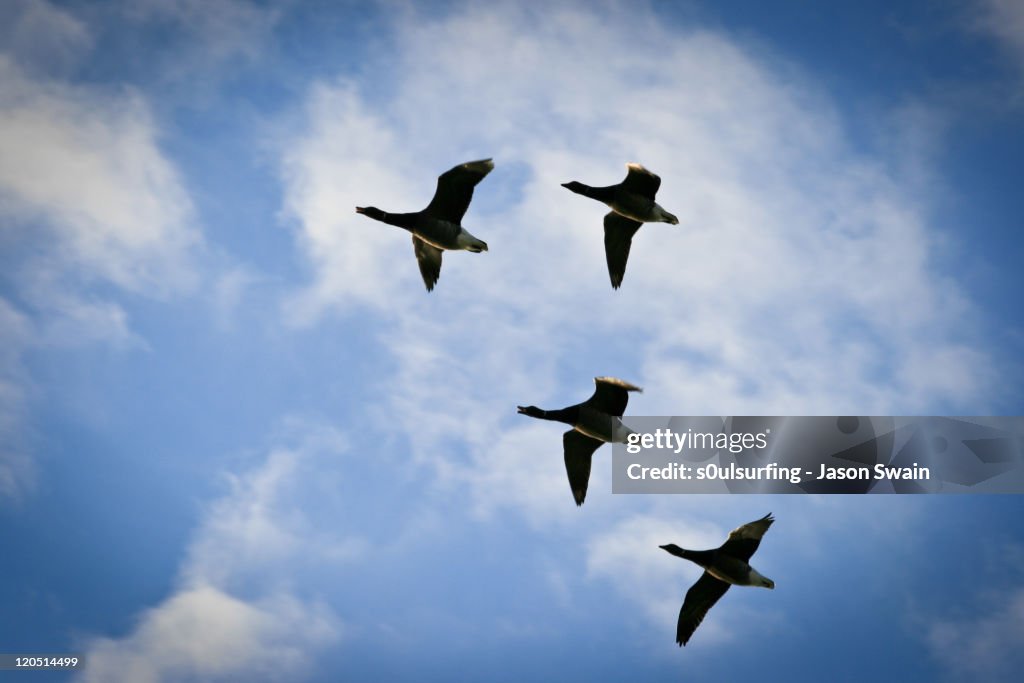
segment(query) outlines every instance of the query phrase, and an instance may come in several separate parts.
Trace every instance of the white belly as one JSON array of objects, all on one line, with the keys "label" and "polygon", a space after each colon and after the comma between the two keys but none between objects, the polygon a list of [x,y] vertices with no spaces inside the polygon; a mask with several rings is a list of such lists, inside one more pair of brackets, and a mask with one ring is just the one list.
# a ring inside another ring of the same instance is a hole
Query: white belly
[{"label": "white belly", "polygon": [[632,430],[625,426],[619,418],[615,417],[601,416],[600,418],[575,425],[577,431],[589,437],[605,442],[625,443]]}]

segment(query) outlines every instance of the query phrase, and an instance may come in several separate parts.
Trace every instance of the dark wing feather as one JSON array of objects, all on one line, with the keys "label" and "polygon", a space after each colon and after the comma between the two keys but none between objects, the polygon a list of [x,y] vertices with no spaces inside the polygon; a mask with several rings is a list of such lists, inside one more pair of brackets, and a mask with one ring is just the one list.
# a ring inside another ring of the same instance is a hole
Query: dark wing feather
[{"label": "dark wing feather", "polygon": [[491,158],[458,165],[439,176],[436,191],[430,203],[423,212],[429,215],[459,225],[470,204],[475,186],[494,168]]},{"label": "dark wing feather", "polygon": [[619,379],[610,377],[597,377],[595,380],[596,388],[594,393],[584,404],[612,416],[622,417],[628,403],[628,392],[633,391],[642,392],[641,388]]},{"label": "dark wing feather", "polygon": [[763,518],[743,525],[732,531],[727,540],[718,550],[724,553],[747,562],[757,549],[764,534],[774,521],[770,513]]},{"label": "dark wing feather", "polygon": [[729,589],[729,584],[714,577],[705,571],[695,584],[688,590],[680,611],[677,627],[677,643],[681,646],[685,645],[702,621],[709,610]]},{"label": "dark wing feather", "polygon": [[427,290],[431,292],[439,278],[442,262],[442,250],[426,242],[414,235],[412,238],[415,252],[421,274]]},{"label": "dark wing feather", "polygon": [[574,430],[570,430],[564,433],[563,440],[565,466],[573,496],[578,506],[583,504],[588,486],[593,453],[603,444],[600,440],[594,439]]},{"label": "dark wing feather", "polygon": [[604,219],[605,243],[606,259],[611,283],[614,289],[618,289],[622,283],[633,236],[643,224],[614,212],[607,213]]},{"label": "dark wing feather", "polygon": [[639,164],[635,163],[627,164],[628,172],[627,176],[621,185],[622,189],[634,193],[638,194],[653,201],[661,183],[660,177],[645,168]]}]

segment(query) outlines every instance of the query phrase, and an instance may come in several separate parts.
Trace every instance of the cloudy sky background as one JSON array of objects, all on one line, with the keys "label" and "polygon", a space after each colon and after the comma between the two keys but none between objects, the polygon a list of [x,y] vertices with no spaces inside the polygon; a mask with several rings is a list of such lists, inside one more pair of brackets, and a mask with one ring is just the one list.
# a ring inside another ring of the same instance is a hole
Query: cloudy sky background
[{"label": "cloudy sky background", "polygon": [[[542,10],[515,3],[349,3],[162,0],[100,4],[13,0],[0,6],[0,546],[0,652],[83,651],[90,662],[72,681],[360,680],[707,679],[823,680],[841,663],[848,679],[1008,680],[1024,662],[1024,505],[1018,497],[612,496],[607,448],[598,451],[586,506],[576,509],[564,477],[559,427],[515,415],[517,403],[557,408],[589,397],[594,375],[615,375],[645,387],[630,403],[630,415],[855,414],[1024,414],[1021,220],[1024,139],[1024,6],[1007,0],[871,3],[826,8],[800,3],[560,3]],[[409,212],[427,205],[440,171],[485,156],[496,160],[463,222],[491,251],[447,254],[437,289],[425,293],[407,234],[354,214],[356,204]],[[657,545],[716,546],[733,527],[772,511],[778,518],[754,562],[779,588],[730,591],[681,652],[672,640],[680,600],[700,570],[659,550]],[[571,178],[596,185],[617,183],[634,160],[663,176],[658,201],[681,220],[638,232],[622,290],[611,291],[604,262],[600,207],[559,187]]]}]

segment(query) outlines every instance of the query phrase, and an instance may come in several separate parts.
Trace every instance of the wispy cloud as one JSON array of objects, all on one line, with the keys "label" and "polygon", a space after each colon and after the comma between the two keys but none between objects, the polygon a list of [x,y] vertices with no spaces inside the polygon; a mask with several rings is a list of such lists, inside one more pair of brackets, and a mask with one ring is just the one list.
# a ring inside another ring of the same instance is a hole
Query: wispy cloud
[{"label": "wispy cloud", "polygon": [[[29,347],[66,348],[98,343],[140,347],[146,343],[132,331],[128,315],[118,295],[139,295],[160,299],[192,291],[199,280],[194,258],[203,241],[189,199],[176,170],[160,150],[158,129],[143,98],[133,92],[117,89],[75,86],[25,69],[14,52],[0,55],[0,239],[4,244],[2,281],[9,293],[4,302],[7,315],[25,321],[18,341],[4,349],[4,430],[16,441],[15,432],[26,429],[27,408],[24,389],[30,379],[21,370],[21,354]],[[41,3],[21,4],[26,8],[9,49],[17,49],[29,32],[54,39],[62,31],[76,37],[85,28]],[[9,495],[30,472],[25,450],[15,459],[5,447],[2,495]]]},{"label": "wispy cloud", "polygon": [[[383,253],[392,256],[391,264],[403,254],[412,259],[412,242],[400,245],[381,225],[360,224],[354,207],[374,203],[390,207],[405,201],[414,186],[408,179],[408,160],[404,160],[394,136],[361,100],[353,84],[344,82],[314,86],[306,106],[306,131],[285,149],[282,172],[288,189],[285,214],[299,220],[298,245],[314,267],[315,281],[309,288],[289,301],[289,318],[296,323],[308,322],[333,308],[345,309],[362,303],[385,308],[403,283],[411,282],[409,275],[370,255]],[[424,206],[432,191],[429,177],[424,189]]]},{"label": "wispy cloud", "polygon": [[[664,25],[645,12],[604,7],[602,17],[580,6],[561,6],[538,21],[531,11],[503,4],[460,8],[440,18],[399,13],[379,62],[365,65],[366,80],[317,83],[308,97],[305,128],[283,154],[287,209],[297,222],[296,241],[311,266],[312,283],[288,302],[293,316],[306,322],[359,305],[382,314],[385,346],[395,357],[390,417],[405,428],[419,460],[433,463],[443,478],[467,481],[483,509],[507,503],[542,520],[549,500],[533,475],[543,457],[553,477],[562,477],[558,433],[534,437],[512,410],[517,402],[566,405],[586,398],[594,374],[619,374],[646,387],[630,404],[633,414],[912,413],[952,409],[979,411],[996,395],[991,352],[966,322],[979,314],[952,277],[937,266],[929,197],[915,181],[904,182],[894,167],[905,168],[916,147],[868,158],[848,141],[840,109],[813,82],[780,59],[711,31]],[[497,168],[479,187],[464,223],[492,246],[486,254],[447,253],[439,287],[429,295],[423,293],[407,233],[354,215],[355,205],[375,204],[392,211],[418,210],[430,199],[436,174],[458,162],[493,155]],[[605,270],[599,205],[566,192],[559,184],[573,178],[599,185],[621,180],[626,161],[640,161],[663,176],[659,201],[681,218],[681,226],[645,225],[634,241],[624,287],[612,293]],[[467,456],[444,446],[449,440],[465,444]]]},{"label": "wispy cloud", "polygon": [[[693,563],[682,562],[660,549],[660,545],[672,543],[688,548],[701,549],[719,547],[729,531],[699,518],[675,514],[669,522],[663,516],[637,515],[625,519],[590,539],[587,545],[587,577],[603,579],[639,607],[659,630],[667,636],[673,633],[685,590],[701,575],[702,570]],[[716,627],[717,621],[706,624],[709,628],[703,635],[709,643],[726,638],[729,631]]]},{"label": "wispy cloud", "polygon": [[990,601],[982,612],[977,615],[934,620],[925,634],[933,656],[943,663],[954,678],[965,680],[1015,680],[1024,664],[1024,589],[1018,588],[1002,594]]},{"label": "wispy cloud", "polygon": [[192,97],[196,97],[196,86],[209,86],[220,72],[219,67],[257,59],[263,46],[270,40],[273,29],[281,13],[281,7],[244,0],[219,0],[215,3],[201,0],[142,0],[117,7],[133,28],[138,25],[159,27],[165,34],[172,28],[174,49],[162,52],[164,59],[160,66],[159,76],[166,81],[179,82],[189,81],[192,91]]},{"label": "wispy cloud", "polygon": [[1014,0],[978,0],[976,4],[977,12],[975,25],[977,29],[992,36],[1001,46],[1024,75],[1024,6]]},{"label": "wispy cloud", "polygon": [[346,449],[345,439],[332,429],[303,421],[292,426],[301,432],[296,446],[272,449],[260,465],[228,479],[231,491],[211,505],[186,554],[175,592],[158,605],[143,612],[131,633],[119,638],[96,637],[86,643],[88,663],[82,681],[120,681],[231,680],[254,676],[261,680],[297,680],[310,672],[310,656],[342,637],[343,625],[327,603],[284,578],[312,565],[339,566],[360,556],[366,545],[356,537],[340,537],[330,530],[321,530],[301,511],[300,496],[308,500],[308,493],[296,493],[321,458],[335,458]]},{"label": "wispy cloud", "polygon": [[237,313],[244,308],[255,287],[264,283],[264,277],[253,269],[243,265],[236,264],[228,267],[219,274],[212,286],[212,292],[211,303],[216,322],[223,330],[233,327]]},{"label": "wispy cloud", "polygon": [[24,443],[25,437],[23,423],[26,410],[26,394],[29,390],[29,383],[22,361],[22,354],[31,343],[34,333],[29,319],[0,296],[0,501],[17,500],[31,486],[33,479],[33,468]]},{"label": "wispy cloud", "polygon": [[44,73],[65,72],[73,69],[94,44],[93,37],[85,23],[68,12],[58,8],[43,0],[12,0],[0,6],[0,45],[7,54],[15,56],[20,64],[34,71]]},{"label": "wispy cloud", "polygon": [[194,285],[195,278],[188,251],[201,242],[190,202],[173,165],[161,153],[157,140],[158,132],[143,99],[130,92],[91,90],[40,78],[31,78],[8,58],[0,57],[0,194],[7,238],[34,245],[42,253],[28,264],[28,268],[59,269],[61,273],[89,282],[108,282],[127,290],[159,296]]},{"label": "wispy cloud", "polygon": [[136,630],[126,640],[94,640],[87,654],[88,662],[82,681],[149,683],[186,680],[225,681],[254,676],[261,680],[296,680],[309,670],[308,649],[311,644],[332,642],[337,636],[337,622],[326,607],[305,605],[283,593],[249,604],[211,586],[199,585],[180,591],[157,608],[143,614]]}]

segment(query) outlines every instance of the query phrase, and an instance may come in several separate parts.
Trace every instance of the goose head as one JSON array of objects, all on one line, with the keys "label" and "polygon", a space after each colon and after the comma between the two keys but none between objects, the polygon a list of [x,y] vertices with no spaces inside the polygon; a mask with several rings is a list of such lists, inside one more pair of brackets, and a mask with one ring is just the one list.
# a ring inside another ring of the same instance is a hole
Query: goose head
[{"label": "goose head", "polygon": [[385,216],[385,212],[375,207],[356,207],[356,212],[362,214],[379,221],[383,221]]},{"label": "goose head", "polygon": [[518,406],[517,410],[519,414],[523,414],[528,416],[536,418],[540,418],[544,416],[544,411],[539,408],[535,406]]},{"label": "goose head", "polygon": [[665,550],[671,554],[680,557],[685,557],[684,552],[685,550],[674,544],[667,544],[659,546],[661,549]]}]

